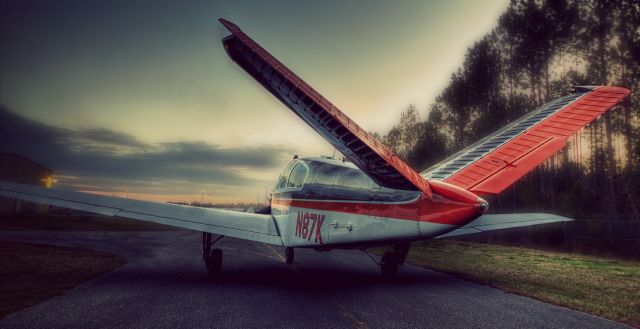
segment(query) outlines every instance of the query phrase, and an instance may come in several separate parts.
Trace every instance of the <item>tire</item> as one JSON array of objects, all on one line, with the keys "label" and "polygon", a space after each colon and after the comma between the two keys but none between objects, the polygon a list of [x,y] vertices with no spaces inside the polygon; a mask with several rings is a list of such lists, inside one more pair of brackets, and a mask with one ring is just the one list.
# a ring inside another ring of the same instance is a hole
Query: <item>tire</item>
[{"label": "tire", "polygon": [[285,250],[285,258],[286,264],[293,264],[294,260],[294,248],[290,247],[286,247]]},{"label": "tire", "polygon": [[207,268],[210,274],[210,275],[215,276],[219,275],[221,271],[222,263],[222,256],[223,254],[221,249],[212,249],[208,259],[207,266]]},{"label": "tire", "polygon": [[380,268],[381,268],[381,273],[386,276],[395,274],[398,271],[399,267],[398,261],[395,254],[391,252],[387,252],[382,256]]},{"label": "tire", "polygon": [[381,273],[385,276],[389,276],[393,275],[398,271],[399,267],[399,265],[395,263],[390,263],[388,264],[382,264],[381,267]]}]

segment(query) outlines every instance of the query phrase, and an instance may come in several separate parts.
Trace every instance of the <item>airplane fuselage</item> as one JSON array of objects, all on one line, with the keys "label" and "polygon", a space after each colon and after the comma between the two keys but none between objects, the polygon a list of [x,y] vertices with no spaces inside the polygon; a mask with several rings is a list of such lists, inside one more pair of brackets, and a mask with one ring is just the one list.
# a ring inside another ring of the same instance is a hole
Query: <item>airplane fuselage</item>
[{"label": "airplane fuselage", "polygon": [[436,181],[429,181],[433,192],[430,198],[419,191],[394,189],[383,187],[375,183],[372,179],[353,164],[328,158],[298,158],[288,163],[280,176],[272,193],[271,210],[285,245],[292,247],[311,247],[321,249],[359,247],[387,244],[402,241],[430,239],[454,230],[480,216],[486,210],[487,202],[472,193],[448,184]]}]

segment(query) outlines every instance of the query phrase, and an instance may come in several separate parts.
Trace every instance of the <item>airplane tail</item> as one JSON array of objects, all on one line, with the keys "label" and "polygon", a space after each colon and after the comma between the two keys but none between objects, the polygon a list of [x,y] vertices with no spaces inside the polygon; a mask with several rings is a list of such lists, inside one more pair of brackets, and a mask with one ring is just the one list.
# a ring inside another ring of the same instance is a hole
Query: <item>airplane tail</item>
[{"label": "airplane tail", "polygon": [[362,128],[279,61],[244,33],[234,24],[221,18],[219,21],[233,34],[223,39],[224,48],[228,54],[237,64],[310,126],[378,184],[382,186],[396,189],[419,190],[431,198],[431,190],[428,182],[390,150],[377,141],[374,137]]}]

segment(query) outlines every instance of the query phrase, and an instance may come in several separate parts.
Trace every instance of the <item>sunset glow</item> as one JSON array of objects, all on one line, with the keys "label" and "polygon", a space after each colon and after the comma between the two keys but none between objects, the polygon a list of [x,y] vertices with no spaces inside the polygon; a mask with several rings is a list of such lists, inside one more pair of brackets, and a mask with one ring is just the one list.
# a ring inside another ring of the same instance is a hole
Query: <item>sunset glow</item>
[{"label": "sunset glow", "polygon": [[[79,2],[73,1],[39,2],[9,1],[0,12],[2,49],[0,65],[0,103],[27,129],[37,129],[45,136],[42,141],[25,137],[2,144],[1,152],[21,153],[52,168],[58,177],[57,187],[92,191],[110,195],[127,190],[131,198],[159,201],[188,201],[198,197],[197,191],[210,190],[216,202],[255,201],[276,178],[284,162],[296,153],[302,156],[332,155],[333,148],[227,58],[219,40],[227,35],[217,21],[220,16],[231,20],[367,130],[385,134],[409,104],[416,104],[423,115],[464,59],[465,49],[491,30],[509,1],[496,1],[357,1],[333,1],[318,3],[241,1],[230,3],[222,1],[160,2]],[[47,141],[52,144],[48,152],[43,144]]]}]

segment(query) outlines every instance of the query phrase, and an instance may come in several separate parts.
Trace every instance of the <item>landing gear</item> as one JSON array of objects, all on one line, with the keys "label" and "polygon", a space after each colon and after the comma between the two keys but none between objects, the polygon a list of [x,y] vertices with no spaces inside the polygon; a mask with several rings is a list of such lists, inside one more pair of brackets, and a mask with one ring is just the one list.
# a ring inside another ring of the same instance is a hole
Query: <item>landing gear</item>
[{"label": "landing gear", "polygon": [[221,271],[222,261],[222,256],[223,254],[221,249],[212,249],[212,246],[218,241],[225,236],[220,236],[214,240],[212,234],[210,233],[203,232],[202,249],[202,256],[206,266],[211,276],[215,276],[219,275]]},{"label": "landing gear", "polygon": [[400,265],[403,265],[404,263],[410,247],[410,243],[399,244],[393,245],[393,251],[386,252],[382,257],[380,263],[381,273],[386,276],[395,274],[398,270]]},{"label": "landing gear", "polygon": [[392,275],[396,273],[399,268],[399,263],[396,258],[393,252],[386,252],[382,257],[380,265],[382,275]]},{"label": "landing gear", "polygon": [[285,259],[287,264],[293,264],[294,260],[294,248],[290,247],[286,247],[285,250]]}]

